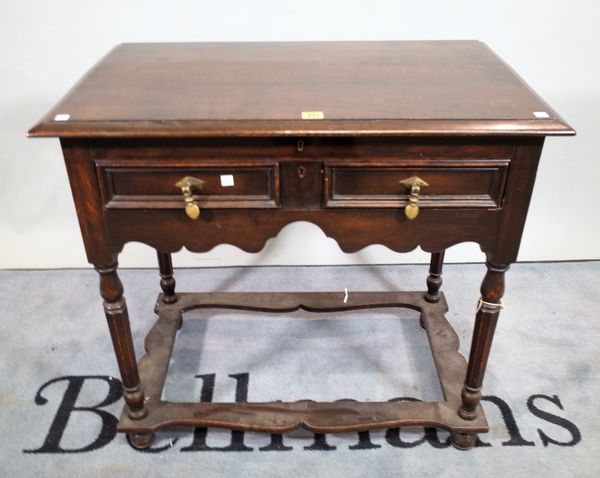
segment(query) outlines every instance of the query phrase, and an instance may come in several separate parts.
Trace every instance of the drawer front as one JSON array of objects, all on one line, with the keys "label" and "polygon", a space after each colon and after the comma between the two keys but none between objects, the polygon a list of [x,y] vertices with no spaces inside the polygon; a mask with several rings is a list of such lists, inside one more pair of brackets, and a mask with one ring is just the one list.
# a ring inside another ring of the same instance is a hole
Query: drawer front
[{"label": "drawer front", "polygon": [[276,161],[269,160],[235,161],[220,160],[213,162],[205,160],[173,160],[128,160],[124,161],[106,160],[97,160],[96,165],[104,202],[106,208],[145,209],[182,209],[184,201],[181,189],[174,185],[181,179],[189,175],[204,182],[201,188],[193,188],[194,200],[201,209],[246,208],[276,208],[280,206],[279,191],[279,167]]},{"label": "drawer front", "polygon": [[419,162],[403,161],[402,166],[395,162],[383,162],[371,163],[363,161],[348,161],[338,160],[325,163],[324,174],[324,203],[326,207],[359,208],[397,208],[406,206],[411,191],[399,182],[417,175],[429,185],[421,188],[419,196],[419,206],[423,208],[456,208],[454,207],[496,209],[501,208],[505,182],[510,160],[495,160],[459,161],[439,161]]}]

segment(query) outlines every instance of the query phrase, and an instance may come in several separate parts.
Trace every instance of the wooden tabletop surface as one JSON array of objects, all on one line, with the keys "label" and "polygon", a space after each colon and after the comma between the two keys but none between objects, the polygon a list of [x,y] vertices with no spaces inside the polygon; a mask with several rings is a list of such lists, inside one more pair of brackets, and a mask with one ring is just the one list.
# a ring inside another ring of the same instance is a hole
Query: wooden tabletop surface
[{"label": "wooden tabletop surface", "polygon": [[[121,44],[111,51],[29,132],[30,136],[88,137],[206,136],[372,135],[513,135],[541,135],[574,134],[573,130],[500,59],[483,43],[475,41],[405,41],[399,42],[191,43]],[[308,115],[322,119],[302,119],[303,112]]]}]

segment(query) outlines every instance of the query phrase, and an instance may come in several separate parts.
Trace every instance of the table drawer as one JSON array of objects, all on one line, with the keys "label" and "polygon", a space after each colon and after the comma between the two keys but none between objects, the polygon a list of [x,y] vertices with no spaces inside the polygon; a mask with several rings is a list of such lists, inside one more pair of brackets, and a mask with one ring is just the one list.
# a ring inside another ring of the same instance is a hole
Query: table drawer
[{"label": "table drawer", "polygon": [[125,160],[121,161],[109,160],[97,160],[96,165],[104,202],[106,208],[145,209],[181,209],[184,204],[182,190],[175,185],[180,179],[189,176],[203,181],[202,187],[193,187],[193,198],[201,209],[246,208],[275,208],[280,206],[279,189],[279,167],[277,162],[269,160],[235,161],[220,160],[215,162],[177,159],[178,160]]},{"label": "table drawer", "polygon": [[509,160],[495,160],[463,161],[412,162],[406,161],[401,165],[396,162],[378,162],[374,164],[362,161],[340,161],[326,162],[324,170],[324,207],[353,208],[394,208],[406,206],[410,195],[410,189],[399,182],[417,175],[429,185],[421,188],[419,196],[419,206],[423,208],[463,207],[470,208],[501,208]]}]

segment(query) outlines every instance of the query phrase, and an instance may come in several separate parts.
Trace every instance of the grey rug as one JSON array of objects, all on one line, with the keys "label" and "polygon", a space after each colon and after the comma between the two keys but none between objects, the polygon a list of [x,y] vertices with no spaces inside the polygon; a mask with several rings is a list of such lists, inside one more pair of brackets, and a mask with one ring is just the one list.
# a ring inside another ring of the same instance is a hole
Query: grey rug
[{"label": "grey rug", "polygon": [[[96,273],[88,270],[50,271],[0,271],[0,380],[0,476],[208,476],[213,477],[328,476],[461,476],[468,473],[483,476],[598,476],[600,439],[598,352],[600,322],[595,311],[600,299],[600,262],[548,264],[517,264],[507,274],[507,291],[485,382],[483,403],[491,429],[471,452],[459,452],[448,445],[446,432],[432,429],[393,429],[360,434],[313,436],[275,436],[210,429],[182,430],[160,433],[150,452],[135,451],[114,427],[122,406],[118,374],[98,294]],[[206,310],[187,313],[176,344],[163,397],[172,400],[252,401],[314,399],[391,400],[401,398],[436,400],[441,393],[426,340],[414,312],[394,309],[316,315],[300,311],[288,315]],[[360,267],[295,267],[235,268],[176,271],[179,291],[326,290],[422,290],[427,272],[423,266],[364,266]],[[448,317],[460,336],[462,354],[467,354],[479,285],[484,273],[483,265],[454,265],[445,267],[443,288],[450,306]],[[143,338],[155,320],[152,310],[159,285],[155,270],[123,270],[122,274],[138,354],[142,353]],[[298,321],[293,316],[306,316],[309,320]]]}]

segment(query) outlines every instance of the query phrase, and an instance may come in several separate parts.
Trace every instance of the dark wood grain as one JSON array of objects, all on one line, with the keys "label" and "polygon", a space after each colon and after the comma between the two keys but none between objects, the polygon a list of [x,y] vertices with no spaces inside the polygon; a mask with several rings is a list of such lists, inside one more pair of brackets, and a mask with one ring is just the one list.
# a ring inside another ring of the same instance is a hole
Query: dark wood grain
[{"label": "dark wood grain", "polygon": [[410,161],[361,161],[358,165],[348,161],[325,162],[325,179],[328,183],[325,200],[325,207],[348,207],[403,208],[408,202],[410,190],[399,182],[416,175],[428,183],[428,187],[423,187],[419,196],[420,208],[463,207],[497,208],[501,205],[505,178],[508,167],[509,160],[471,162],[465,161],[438,161],[436,165],[414,159]]},{"label": "dark wood grain", "polygon": [[[573,134],[572,129],[484,44],[476,41],[433,41],[429,42],[206,43],[192,44],[123,44],[114,49],[83,78],[73,89],[29,134],[33,136],[123,137],[158,136],[264,136],[443,134],[532,135]],[[326,120],[300,120],[303,111],[322,111]],[[70,114],[69,122],[53,121],[56,114]],[[537,119],[533,112],[546,112],[549,118]]]},{"label": "dark wood grain", "polygon": [[[202,208],[273,208],[279,206],[279,164],[274,160],[263,161],[229,161],[226,165],[221,161],[211,161],[203,158],[197,159],[172,161],[166,160],[100,160],[96,161],[101,190],[106,208],[132,208],[136,209],[153,208],[180,209],[182,194],[176,183],[183,177],[190,176],[204,181],[202,188],[194,191],[194,198]],[[223,187],[222,176],[230,176],[234,180],[234,185]]]},{"label": "dark wood grain", "polygon": [[492,250],[488,251],[487,259],[492,263],[508,265],[516,261],[520,245],[522,232],[524,228],[535,181],[535,179],[544,141],[544,138],[530,138],[516,144],[507,180],[506,191],[504,199],[503,212],[496,235],[496,244]]}]

